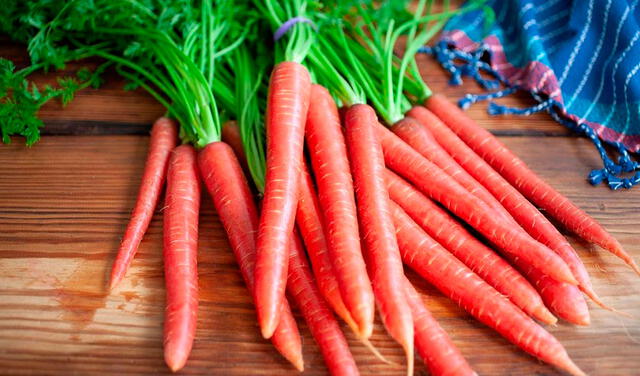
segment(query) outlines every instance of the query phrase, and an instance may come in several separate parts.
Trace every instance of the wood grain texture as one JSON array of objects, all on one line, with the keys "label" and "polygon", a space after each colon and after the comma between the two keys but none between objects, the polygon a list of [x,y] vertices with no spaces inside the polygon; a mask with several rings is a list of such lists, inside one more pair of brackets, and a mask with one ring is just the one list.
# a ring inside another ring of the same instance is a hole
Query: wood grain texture
[{"label": "wood grain texture", "polygon": [[[0,375],[169,375],[162,357],[162,331],[164,300],[161,209],[157,211],[128,275],[115,292],[106,291],[108,273],[135,199],[149,140],[144,134],[164,109],[142,90],[123,92],[123,81],[110,72],[101,90],[84,89],[65,110],[57,103],[47,104],[40,113],[46,124],[42,141],[27,149],[17,137],[12,145],[0,145]],[[296,373],[260,335],[254,309],[210,199],[205,195],[202,203],[199,256],[200,303],[197,333],[192,355],[182,374],[247,375],[279,375]],[[590,187],[584,179],[587,172],[602,165],[590,142],[572,136],[546,115],[489,117],[484,104],[473,105],[468,111],[475,120],[495,133],[547,181],[596,218],[619,239],[636,260],[640,262],[640,190],[613,192],[603,186]],[[563,343],[576,363],[591,375],[635,375],[640,367],[640,279],[613,256],[569,237],[587,265],[597,291],[605,302],[636,317],[632,320],[605,311],[590,303],[593,324],[585,329],[562,323],[549,329]],[[410,278],[424,295],[425,302],[476,371],[482,375],[560,375],[551,368],[533,359],[476,321],[416,275],[408,271]],[[420,69],[430,87],[454,100],[469,92],[482,92],[470,81],[459,87],[448,86],[448,75],[428,56],[418,56]],[[381,364],[342,325],[363,375],[404,375],[405,370]],[[299,314],[307,375],[326,375],[322,358]],[[404,363],[402,351],[386,333],[378,320],[372,342],[392,361]],[[0,54],[23,66],[27,63],[24,48],[0,39]],[[72,74],[84,65],[95,66],[93,61],[69,64],[63,73],[33,75],[37,83],[54,82],[58,75]],[[499,100],[506,105],[525,106],[529,104],[524,94]],[[425,366],[418,364],[417,375],[426,375]]]},{"label": "wood grain texture", "polygon": [[[0,303],[0,374],[168,374],[162,359],[162,327],[164,300],[162,265],[161,213],[157,212],[128,275],[118,289],[109,294],[105,289],[107,276],[134,200],[149,139],[143,136],[48,136],[28,150],[17,143],[0,147]],[[210,200],[204,197],[201,216],[199,257],[200,305],[197,338],[185,374],[264,375],[294,374],[293,370],[260,335],[253,308]],[[589,187],[581,177],[599,161],[586,139],[511,137],[502,140],[554,186],[603,223],[638,260],[640,249],[636,240],[640,233],[640,191],[613,192],[603,187]],[[632,375],[640,366],[640,326],[638,321],[617,316],[592,305],[593,324],[585,329],[563,324],[550,329],[566,347],[573,358],[590,375]],[[557,374],[551,368],[537,362],[476,321],[411,273],[429,307],[476,370],[483,375]],[[607,303],[640,317],[640,280],[618,260],[600,250],[594,250],[573,240],[593,277],[595,288]],[[344,327],[362,374],[402,375],[405,370],[383,365],[367,352]],[[326,374],[320,354],[301,319],[307,375]],[[377,322],[373,343],[388,357],[402,364],[402,352]],[[424,366],[418,366],[419,374],[424,374]]]}]

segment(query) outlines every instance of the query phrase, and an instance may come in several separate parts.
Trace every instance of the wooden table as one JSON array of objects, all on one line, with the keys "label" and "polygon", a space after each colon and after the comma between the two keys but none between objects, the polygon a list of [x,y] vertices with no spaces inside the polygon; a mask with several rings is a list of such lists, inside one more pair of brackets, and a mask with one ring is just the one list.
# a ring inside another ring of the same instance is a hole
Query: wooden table
[{"label": "wooden table", "polygon": [[[111,294],[105,289],[106,279],[137,192],[148,143],[147,131],[151,122],[163,113],[163,108],[142,91],[124,92],[122,81],[111,75],[101,90],[83,90],[64,111],[57,102],[48,105],[40,112],[47,125],[41,142],[27,149],[17,137],[11,145],[0,146],[0,374],[73,374],[82,375],[169,374],[162,357],[162,329],[164,301],[160,212],[156,214],[125,281]],[[204,196],[201,215],[199,256],[200,302],[196,342],[184,374],[244,375],[250,374],[277,375],[296,373],[259,334],[254,309],[210,200]],[[592,187],[584,180],[588,172],[602,163],[589,141],[574,137],[545,114],[522,117],[488,117],[484,105],[474,105],[468,113],[492,131],[539,174],[602,223],[640,262],[640,189],[614,192],[603,186]],[[530,357],[478,322],[412,273],[408,273],[424,295],[427,304],[479,375],[558,375],[556,371]],[[588,327],[577,327],[564,323],[548,328],[563,343],[576,363],[591,375],[631,375],[640,373],[640,322],[610,313],[590,303],[593,323]],[[640,278],[609,254],[570,237],[592,276],[595,289],[607,304],[640,317]],[[480,92],[474,84],[449,88],[446,73],[429,58],[420,56],[420,64],[427,81],[435,91],[456,99],[467,92]],[[381,364],[344,328],[362,375],[404,375],[405,369]],[[304,343],[305,375],[326,374],[324,363],[303,321],[299,320]],[[377,322],[372,342],[392,361],[404,363],[403,354]],[[23,48],[5,42],[0,54],[25,62]],[[530,103],[521,96],[500,102],[520,106]],[[53,75],[37,77],[38,82],[53,81]],[[417,365],[417,374],[427,374],[422,364]],[[69,65],[68,71],[75,71],[80,65]]]}]

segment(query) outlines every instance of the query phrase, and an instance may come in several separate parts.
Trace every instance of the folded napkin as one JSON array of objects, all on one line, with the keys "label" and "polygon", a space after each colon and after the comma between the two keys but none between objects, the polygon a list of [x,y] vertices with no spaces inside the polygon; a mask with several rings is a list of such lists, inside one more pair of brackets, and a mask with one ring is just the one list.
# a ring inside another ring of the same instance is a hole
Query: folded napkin
[{"label": "folded napkin", "polygon": [[[528,108],[510,108],[490,102],[488,110],[491,114],[528,114],[546,110],[554,119],[573,130],[590,138],[597,147],[605,168],[592,171],[588,179],[593,185],[606,181],[612,189],[629,188],[640,182],[640,167],[630,154],[640,152],[640,10],[637,0],[488,0],[487,5],[493,9],[493,13],[480,10],[461,14],[451,19],[447,24],[439,42],[433,47],[426,47],[421,51],[431,53],[452,74],[452,84],[461,84],[461,76],[471,76],[481,85],[492,92],[482,95],[467,95],[458,103],[464,108],[477,101],[494,99],[521,90],[528,91],[539,104]],[[610,158],[604,146],[606,142],[619,154],[615,160]],[[482,78],[481,72],[490,75],[491,79]],[[635,171],[632,177],[624,177]]]}]

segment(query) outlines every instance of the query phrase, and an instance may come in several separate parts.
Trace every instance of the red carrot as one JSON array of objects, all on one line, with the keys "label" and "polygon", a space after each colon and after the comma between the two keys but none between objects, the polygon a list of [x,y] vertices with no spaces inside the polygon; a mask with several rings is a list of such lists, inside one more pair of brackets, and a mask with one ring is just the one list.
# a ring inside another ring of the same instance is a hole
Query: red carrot
[{"label": "red carrot", "polygon": [[430,237],[396,204],[392,203],[392,212],[396,228],[398,241],[404,262],[481,322],[491,327],[507,339],[525,351],[541,360],[553,365],[574,375],[585,375],[572,361],[562,345],[550,334],[538,325],[507,299],[489,285]]},{"label": "red carrot", "polygon": [[448,335],[435,319],[425,306],[419,294],[407,279],[405,279],[405,290],[408,303],[411,307],[415,331],[415,341],[418,352],[423,359],[431,375],[436,376],[470,376],[477,375],[470,366],[457,348],[453,343]]},{"label": "red carrot", "polygon": [[249,169],[248,164],[244,150],[241,136],[239,127],[236,121],[231,120],[224,123],[222,127],[221,137],[222,141],[229,145],[232,149],[245,174],[245,176],[249,176]]},{"label": "red carrot", "polygon": [[312,180],[304,161],[299,190],[299,199],[297,209],[296,221],[309,256],[316,281],[320,292],[336,314],[344,320],[355,333],[359,334],[358,326],[347,309],[340,294],[337,279],[335,275],[325,236],[319,204],[315,194]]},{"label": "red carrot", "polygon": [[363,233],[364,247],[367,263],[372,279],[374,295],[380,310],[383,322],[390,335],[403,346],[407,356],[409,376],[413,373],[413,324],[410,308],[407,304],[403,286],[404,274],[393,223],[389,209],[390,200],[384,181],[384,159],[381,147],[377,139],[374,126],[377,125],[377,117],[373,109],[367,105],[355,105],[350,107],[345,116],[345,127],[358,207],[358,219]]},{"label": "red carrot", "polygon": [[490,240],[506,251],[512,253],[556,280],[578,284],[567,266],[559,256],[521,231],[514,229],[512,224],[501,216],[496,216],[490,208],[483,202],[477,199],[440,169],[417,152],[382,125],[378,125],[376,129],[383,148],[386,163],[392,169],[411,181],[417,188],[442,204],[459,217],[467,222]]},{"label": "red carrot", "polygon": [[432,201],[404,180],[388,170],[385,176],[391,199],[396,203],[426,232],[493,287],[508,298],[526,313],[543,322],[550,324],[555,324],[557,320],[546,308],[540,296],[522,275],[493,251],[479,241],[447,213]]},{"label": "red carrot", "polygon": [[275,67],[271,76],[267,101],[266,125],[267,147],[267,155],[264,197],[257,238],[257,259],[255,269],[255,299],[262,335],[266,338],[270,338],[278,324],[281,305],[284,295],[287,271],[289,237],[293,228],[297,201],[300,170],[304,138],[304,126],[307,114],[310,91],[310,75],[303,65],[292,62],[282,62]]},{"label": "red carrot", "polygon": [[[598,297],[593,288],[588,274],[584,265],[572,247],[550,222],[524,197],[499,174],[472,150],[432,112],[423,107],[414,107],[408,114],[418,119],[421,123],[453,158],[491,192],[534,239],[538,240],[552,249],[565,261],[578,281],[580,289],[586,293],[593,300],[605,308],[610,309]],[[560,284],[551,284],[556,287]]]},{"label": "red carrot", "polygon": [[507,254],[505,256],[515,265],[521,270],[526,277],[536,288],[548,308],[559,317],[573,324],[585,326],[590,325],[590,316],[587,304],[582,293],[576,286],[561,282],[557,282],[530,266],[526,265],[520,260]]},{"label": "red carrot", "polygon": [[[247,288],[253,293],[255,287],[254,278],[254,272],[256,257],[255,241],[258,225],[258,212],[247,181],[239,162],[230,146],[223,142],[215,142],[209,144],[199,152],[198,159],[201,175],[213,201],[215,208],[224,227]],[[300,371],[304,369],[300,334],[288,303],[284,299],[280,316],[280,321],[271,339],[276,349]]]},{"label": "red carrot", "polygon": [[306,321],[309,328],[322,353],[326,365],[332,375],[359,375],[357,367],[341,329],[319,291],[313,278],[298,234],[294,231],[290,237],[289,263],[287,285],[287,290],[296,303]]},{"label": "red carrot", "polygon": [[135,206],[128,224],[117,255],[112,267],[110,282],[110,288],[113,289],[124,277],[136,253],[140,243],[150,223],[166,178],[167,167],[170,153],[175,147],[177,142],[177,131],[175,122],[167,118],[162,117],[157,120],[152,127],[149,148],[143,176]]},{"label": "red carrot", "polygon": [[[393,125],[391,129],[394,133],[421,154],[449,175],[462,186],[495,210],[499,214],[506,213],[505,209],[487,189],[479,183],[462,168],[455,161],[437,142],[426,128],[415,119],[408,116]],[[510,218],[508,214],[505,215]]]},{"label": "red carrot", "polygon": [[357,331],[362,338],[367,338],[372,334],[375,309],[373,294],[362,255],[352,180],[344,137],[342,132],[340,119],[335,102],[327,90],[318,85],[312,85],[310,103],[305,134],[318,187],[318,197],[324,214],[326,228],[325,232],[335,273],[342,298],[358,327]]},{"label": "red carrot", "polygon": [[183,145],[174,149],[170,158],[167,176],[167,187],[164,212],[163,235],[164,240],[163,253],[166,294],[166,305],[164,329],[164,353],[165,361],[172,371],[177,371],[185,365],[191,350],[196,329],[198,302],[197,246],[198,240],[198,221],[200,201],[200,187],[195,150],[190,145]]},{"label": "red carrot", "polygon": [[640,269],[629,254],[625,252],[617,240],[612,236],[595,220],[548,184],[527,167],[525,163],[504,146],[496,137],[480,126],[455,105],[440,95],[433,95],[425,103],[426,107],[432,111],[472,149],[524,195],[559,221],[568,229],[588,241],[597,244],[613,253],[634,269],[640,275]]}]

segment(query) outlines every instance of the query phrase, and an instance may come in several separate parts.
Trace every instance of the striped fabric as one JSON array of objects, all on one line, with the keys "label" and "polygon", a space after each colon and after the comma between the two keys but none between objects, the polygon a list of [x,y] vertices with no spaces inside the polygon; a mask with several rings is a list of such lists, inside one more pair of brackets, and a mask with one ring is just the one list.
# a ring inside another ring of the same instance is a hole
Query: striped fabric
[{"label": "striped fabric", "polygon": [[[599,151],[605,168],[591,172],[589,179],[593,185],[606,180],[611,188],[628,188],[640,182],[640,168],[630,154],[640,152],[640,7],[637,0],[488,0],[488,5],[494,10],[495,20],[491,25],[485,25],[485,13],[481,11],[469,12],[455,17],[449,21],[438,45],[422,50],[432,53],[452,75],[452,83],[461,83],[461,76],[471,76],[487,89],[495,90],[502,86],[503,90],[493,91],[485,95],[466,95],[460,102],[462,108],[481,100],[490,100],[521,90],[529,92],[539,102],[536,106],[522,109],[505,107],[490,102],[489,112],[493,114],[512,113],[525,115],[539,111],[548,111],[553,118],[574,130],[591,138]],[[613,146],[620,156],[612,161],[603,147],[603,142]],[[635,175],[626,179],[620,176],[634,171]],[[495,79],[484,79],[480,72],[487,73]]]}]

